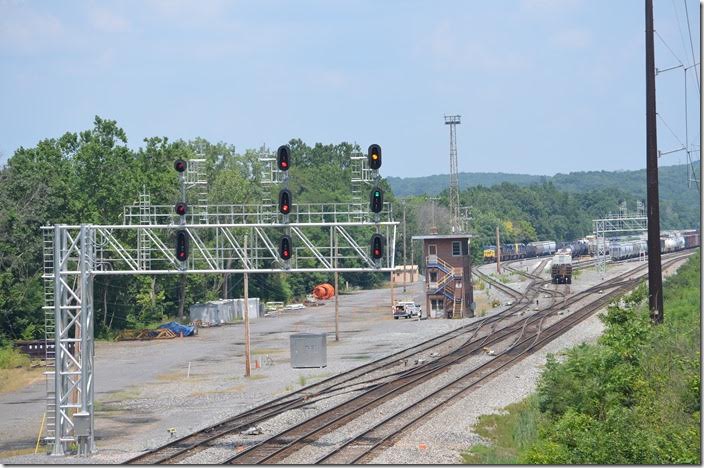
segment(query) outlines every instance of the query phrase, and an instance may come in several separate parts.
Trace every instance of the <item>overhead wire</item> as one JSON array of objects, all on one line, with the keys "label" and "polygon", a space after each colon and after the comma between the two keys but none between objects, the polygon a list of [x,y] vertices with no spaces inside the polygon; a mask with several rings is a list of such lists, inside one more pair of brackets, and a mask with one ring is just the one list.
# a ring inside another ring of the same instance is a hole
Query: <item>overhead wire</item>
[{"label": "overhead wire", "polygon": [[690,48],[692,54],[693,66],[696,78],[696,82],[698,91],[700,93],[699,77],[696,66],[696,60],[694,51],[691,32],[691,28],[688,14],[688,10],[686,0],[683,1],[685,8],[686,17],[688,30],[689,34]]},{"label": "overhead wire", "polygon": [[670,126],[667,123],[660,113],[656,113],[656,114],[660,119],[665,126],[670,132],[677,141],[679,142],[683,149],[686,149],[686,146],[681,140],[674,132]]},{"label": "overhead wire", "polygon": [[665,46],[675,58],[679,63],[683,67],[685,67],[684,63],[679,58],[674,52],[672,49],[657,31],[656,29],[654,32]]},{"label": "overhead wire", "polygon": [[[687,155],[687,171],[688,187],[690,180],[690,168],[692,172],[692,179],[699,188],[699,184],[696,175],[689,145],[688,105],[687,73],[690,68],[694,68],[697,79],[697,89],[700,94],[698,73],[696,68],[697,64],[694,53],[693,45],[691,37],[691,27],[689,21],[688,10],[686,0],[683,0],[685,7],[686,18],[689,34],[691,52],[693,61],[692,65],[688,66],[684,63],[660,34],[656,29],[654,33],[677,61],[680,66],[671,67],[660,71],[665,71],[681,67],[683,68],[684,82],[684,108],[686,144],[679,138],[660,113],[656,113],[664,125],[672,135],[679,143]],[[674,0],[672,0],[672,4],[682,44],[683,50],[687,55],[687,47],[685,43],[684,36],[680,23],[680,17],[678,9]]]},{"label": "overhead wire", "polygon": [[682,48],[682,49],[686,54],[687,48],[685,42],[683,30],[682,30],[680,22],[680,16],[678,8],[677,8],[675,0],[671,0],[671,3],[673,7],[673,9],[675,13],[675,22],[677,25],[681,42]]}]

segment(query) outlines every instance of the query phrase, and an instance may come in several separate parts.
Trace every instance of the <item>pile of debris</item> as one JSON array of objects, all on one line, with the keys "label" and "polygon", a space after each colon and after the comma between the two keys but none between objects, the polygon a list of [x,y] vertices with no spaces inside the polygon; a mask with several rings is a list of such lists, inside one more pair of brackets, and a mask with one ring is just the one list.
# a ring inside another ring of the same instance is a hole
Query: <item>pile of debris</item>
[{"label": "pile of debris", "polygon": [[117,341],[133,341],[138,340],[142,341],[146,340],[165,339],[172,339],[178,337],[194,336],[197,335],[197,329],[196,325],[190,326],[183,325],[176,322],[170,322],[160,326],[155,329],[127,330],[123,330],[118,336]]}]

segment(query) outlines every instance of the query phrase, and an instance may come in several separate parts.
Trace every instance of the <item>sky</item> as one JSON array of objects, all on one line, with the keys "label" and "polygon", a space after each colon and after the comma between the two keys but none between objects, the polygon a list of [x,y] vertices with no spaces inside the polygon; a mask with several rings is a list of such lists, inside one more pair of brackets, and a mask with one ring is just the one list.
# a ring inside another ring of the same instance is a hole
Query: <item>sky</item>
[{"label": "sky", "polygon": [[[187,139],[198,137],[234,144],[239,152],[265,144],[273,149],[295,137],[311,144],[355,142],[365,149],[374,142],[383,147],[382,175],[402,177],[449,173],[449,131],[443,115],[461,115],[462,123],[456,128],[460,172],[503,172],[550,175],[585,170],[624,170],[645,168],[645,49],[644,0],[304,1],[222,1],[148,0],[94,1],[0,0],[0,161],[5,162],[18,147],[33,147],[41,140],[91,128],[95,115],[114,120],[127,132],[130,148],[142,147],[144,138],[156,136]],[[663,152],[699,143],[700,96],[697,84],[700,66],[684,71],[680,67],[657,76],[658,146]],[[691,66],[700,56],[700,9],[697,0],[655,0],[655,67]],[[686,162],[684,151],[661,157],[661,166]],[[685,15],[688,11],[693,52]],[[688,125],[685,129],[685,101],[688,109]]]}]

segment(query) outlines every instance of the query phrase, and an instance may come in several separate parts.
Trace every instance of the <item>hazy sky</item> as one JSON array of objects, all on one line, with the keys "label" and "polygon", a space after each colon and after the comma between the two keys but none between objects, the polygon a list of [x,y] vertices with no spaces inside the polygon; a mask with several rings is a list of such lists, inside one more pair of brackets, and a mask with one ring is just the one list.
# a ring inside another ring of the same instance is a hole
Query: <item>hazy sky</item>
[{"label": "hazy sky", "polygon": [[[0,0],[0,160],[5,160],[20,146],[33,146],[41,139],[90,128],[95,115],[116,120],[126,130],[131,148],[140,147],[145,137],[202,138],[234,144],[240,151],[266,144],[274,148],[294,137],[310,143],[358,142],[364,148],[376,141],[384,149],[383,175],[416,176],[449,172],[449,137],[443,114],[462,114],[458,138],[459,171],[496,171],[551,175],[562,171],[645,168],[644,0],[296,1],[34,1]],[[656,59],[659,69],[693,62],[685,13],[687,3],[695,57],[699,60],[700,12],[697,0],[655,0]],[[658,120],[660,150],[667,151],[685,144],[684,71],[677,69],[657,76],[658,110],[677,138]],[[699,95],[693,68],[688,72],[689,143],[699,143]],[[663,157],[661,165],[684,162],[684,152]]]}]

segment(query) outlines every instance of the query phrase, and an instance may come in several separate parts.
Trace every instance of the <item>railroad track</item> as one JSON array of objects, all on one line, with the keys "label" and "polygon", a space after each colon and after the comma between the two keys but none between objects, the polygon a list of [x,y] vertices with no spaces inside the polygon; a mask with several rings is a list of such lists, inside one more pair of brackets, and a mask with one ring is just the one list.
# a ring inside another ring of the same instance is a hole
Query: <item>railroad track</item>
[{"label": "railroad track", "polygon": [[[308,434],[298,438],[292,436],[285,444],[269,442],[269,446],[278,445],[278,450],[258,448],[259,458],[264,462],[281,459],[296,448],[290,447],[313,435],[317,437],[338,427],[354,417],[353,413],[359,414],[373,405],[377,406],[392,395],[406,392],[423,382],[440,374],[450,366],[476,353],[484,347],[509,339],[511,335],[522,336],[530,331],[538,320],[551,313],[549,308],[523,319],[512,322],[496,331],[498,323],[511,317],[531,304],[530,300],[524,304],[517,303],[500,313],[457,329],[445,335],[428,340],[413,347],[385,357],[291,393],[244,412],[219,424],[207,428],[135,457],[127,462],[133,464],[177,463],[216,444],[225,437],[282,413],[343,392],[357,392],[362,394],[367,405],[357,405],[356,409],[347,402],[347,413],[331,416],[331,412],[321,417],[326,418],[327,426],[315,428],[310,422],[307,429],[299,428],[299,434]],[[459,347],[422,366],[407,368],[373,378],[366,378],[369,374],[398,366],[404,359],[430,349],[457,338],[465,338],[465,342]],[[237,458],[245,463],[259,463],[254,451],[247,450],[227,461],[238,464]],[[541,284],[549,281],[535,279],[530,283],[534,290],[540,291]],[[513,294],[523,297],[529,293],[511,290]],[[491,325],[491,331],[486,332],[486,325]],[[575,302],[579,296],[575,295],[570,304]]]},{"label": "railroad track", "polygon": [[[473,340],[482,328],[491,325],[491,330],[487,335],[493,333],[497,324],[527,307],[531,302],[521,304],[517,301],[513,305],[503,311],[477,322],[463,326],[446,334],[432,338],[407,349],[392,354],[287,394],[239,414],[226,420],[175,440],[139,455],[125,462],[127,464],[168,464],[177,463],[208,448],[224,437],[243,430],[283,413],[312,403],[323,398],[328,398],[346,392],[371,388],[381,384],[381,380],[392,378],[407,371],[404,362],[409,358],[431,350],[459,338],[466,338],[462,346]],[[369,374],[387,371],[399,366],[400,370],[369,378]],[[511,290],[519,297],[525,297],[527,293]]]},{"label": "railroad track", "polygon": [[[618,287],[582,308],[543,329],[544,316],[522,330],[521,334],[517,340],[492,360],[478,366],[464,374],[445,387],[379,422],[372,427],[356,435],[329,453],[315,460],[314,464],[351,464],[369,462],[381,448],[390,444],[401,434],[433,414],[476,386],[489,379],[502,370],[514,364],[529,354],[534,352],[604,307],[614,298],[631,290],[642,278],[638,276],[618,283]],[[663,267],[668,267],[682,258],[668,260]]]},{"label": "railroad track", "polygon": [[[326,411],[288,429],[228,459],[225,463],[240,464],[276,463],[285,460],[288,456],[390,399],[395,398],[436,376],[442,371],[477,351],[482,344],[501,342],[514,333],[517,337],[503,352],[489,362],[479,366],[444,388],[383,421],[373,428],[351,439],[342,446],[321,458],[316,462],[334,464],[359,462],[382,443],[435,410],[458,395],[551,340],[601,308],[613,298],[631,289],[641,279],[637,277],[623,281],[602,283],[575,295],[568,303],[572,305],[597,290],[612,289],[611,293],[606,294],[546,328],[543,333],[543,324],[547,317],[557,311],[557,307],[551,307],[526,319],[523,324],[516,322],[498,331],[490,339],[452,353],[433,363],[434,368],[413,371],[403,378]],[[408,418],[408,414],[414,415],[410,422],[398,423]],[[390,433],[380,437],[379,431]],[[351,458],[350,451],[356,453]]]}]

